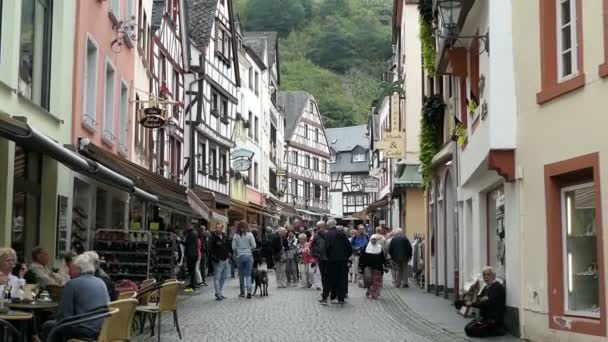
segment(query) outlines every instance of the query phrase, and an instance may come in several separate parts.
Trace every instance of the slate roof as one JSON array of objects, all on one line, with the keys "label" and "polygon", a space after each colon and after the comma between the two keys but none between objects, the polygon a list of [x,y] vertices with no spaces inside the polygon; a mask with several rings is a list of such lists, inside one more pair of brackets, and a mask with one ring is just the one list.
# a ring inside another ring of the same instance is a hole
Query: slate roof
[{"label": "slate roof", "polygon": [[[267,50],[268,58],[265,62],[270,69],[276,61],[277,75],[273,75],[280,85],[280,69],[278,45],[278,33],[273,31],[259,31],[255,32],[244,32],[244,42],[249,46],[248,42],[255,40],[266,40],[265,46]],[[264,45],[259,46],[255,47],[252,44],[251,48],[262,60],[264,57],[263,49]]]},{"label": "slate roof", "polygon": [[213,26],[215,19],[215,15],[217,8],[218,0],[187,0],[187,14],[189,17],[189,36],[197,47],[204,48],[209,45]]},{"label": "slate roof", "polygon": [[369,140],[366,136],[367,132],[367,125],[335,128],[330,128],[326,129],[327,139],[330,145],[336,152],[351,151],[358,145],[367,150],[369,149]]},{"label": "slate roof", "polygon": [[243,42],[248,52],[252,54],[252,58],[256,61],[262,69],[266,69],[267,67],[265,59],[265,55],[264,53],[266,49],[266,40],[262,38],[243,38]]},{"label": "slate roof", "polygon": [[151,24],[152,31],[155,31],[160,28],[162,22],[162,18],[165,12],[165,0],[154,0],[153,3],[152,9]]},{"label": "slate roof", "polygon": [[290,139],[299,122],[299,120],[310,100],[311,95],[304,91],[280,91],[277,95],[277,104],[284,108],[286,120],[286,130],[285,139]]},{"label": "slate roof", "polygon": [[331,173],[335,173],[339,172],[346,173],[365,173],[369,172],[369,153],[367,156],[367,160],[364,162],[352,162],[352,152],[348,151],[349,152],[341,152],[336,155],[336,159],[335,163],[330,163],[329,165]]}]

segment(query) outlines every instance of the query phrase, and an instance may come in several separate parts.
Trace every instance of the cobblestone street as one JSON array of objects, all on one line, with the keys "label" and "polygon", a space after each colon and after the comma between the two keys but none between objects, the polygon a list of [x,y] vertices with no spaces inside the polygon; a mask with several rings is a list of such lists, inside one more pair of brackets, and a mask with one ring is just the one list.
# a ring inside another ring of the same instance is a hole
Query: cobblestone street
[{"label": "cobblestone street", "polygon": [[[257,296],[250,300],[238,298],[238,279],[229,279],[224,294],[229,298],[219,303],[214,299],[212,287],[204,288],[199,295],[180,297],[179,316],[184,336],[183,341],[206,341],[210,342],[231,341],[279,341],[283,342],[296,341],[306,342],[337,341],[400,341],[425,342],[436,341],[447,342],[468,340],[445,330],[429,322],[410,309],[396,291],[410,291],[414,289],[396,289],[386,286],[380,300],[374,301],[366,298],[362,289],[351,286],[349,290],[349,301],[342,309],[336,305],[322,306],[318,303],[320,290],[295,288],[277,289],[272,278],[269,290],[270,297],[261,298]],[[177,333],[173,327],[171,315],[163,315],[162,342],[179,341]],[[155,341],[156,337],[150,338],[149,324],[144,334],[136,337],[135,341]]]}]

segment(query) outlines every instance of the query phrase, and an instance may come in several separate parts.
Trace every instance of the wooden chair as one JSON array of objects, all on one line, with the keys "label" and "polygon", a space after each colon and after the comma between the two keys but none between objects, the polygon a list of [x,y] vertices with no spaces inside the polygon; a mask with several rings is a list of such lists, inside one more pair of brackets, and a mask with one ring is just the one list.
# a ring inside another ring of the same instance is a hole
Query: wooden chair
[{"label": "wooden chair", "polygon": [[[181,329],[179,323],[177,309],[177,301],[180,289],[184,283],[177,281],[166,281],[168,282],[163,282],[159,289],[159,301],[158,305],[139,306],[136,310],[144,315],[144,323],[145,321],[145,316],[148,315],[153,319],[150,320],[151,324],[151,336],[154,336],[155,324],[158,324],[158,341],[161,342],[161,319],[162,313],[171,312],[173,313],[174,327],[175,325],[179,338],[182,339]],[[156,317],[158,317],[158,322],[156,323]],[[142,325],[142,332],[143,330],[143,323]]]},{"label": "wooden chair", "polygon": [[47,285],[47,290],[52,301],[57,302],[55,303],[60,303],[62,299],[64,287],[63,286],[51,285]]}]

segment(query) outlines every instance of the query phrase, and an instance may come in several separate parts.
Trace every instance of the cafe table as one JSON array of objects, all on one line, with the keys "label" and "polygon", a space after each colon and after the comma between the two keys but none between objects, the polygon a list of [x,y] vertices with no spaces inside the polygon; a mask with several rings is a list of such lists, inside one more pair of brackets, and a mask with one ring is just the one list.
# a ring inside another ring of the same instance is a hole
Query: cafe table
[{"label": "cafe table", "polygon": [[[29,323],[33,318],[33,314],[28,312],[12,310],[7,311],[9,312],[4,313],[0,313],[0,320],[3,320],[20,324],[21,326],[20,332],[22,333],[22,339],[24,342],[29,340]],[[1,336],[5,339],[3,340],[8,340],[7,331],[3,330]]]}]

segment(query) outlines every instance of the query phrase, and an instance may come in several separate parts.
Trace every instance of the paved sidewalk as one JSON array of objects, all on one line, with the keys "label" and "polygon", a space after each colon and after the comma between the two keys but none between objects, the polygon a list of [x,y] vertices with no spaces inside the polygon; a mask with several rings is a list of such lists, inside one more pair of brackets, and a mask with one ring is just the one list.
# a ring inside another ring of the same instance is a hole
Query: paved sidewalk
[{"label": "paved sidewalk", "polygon": [[[398,297],[408,309],[410,311],[449,332],[465,338],[464,327],[470,320],[459,315],[449,301],[445,299],[426,292],[413,286],[407,289],[401,288],[395,288],[390,284],[390,280],[385,279],[385,295]],[[504,336],[495,338],[473,339],[470,341],[506,342],[523,341],[512,336]]]}]

